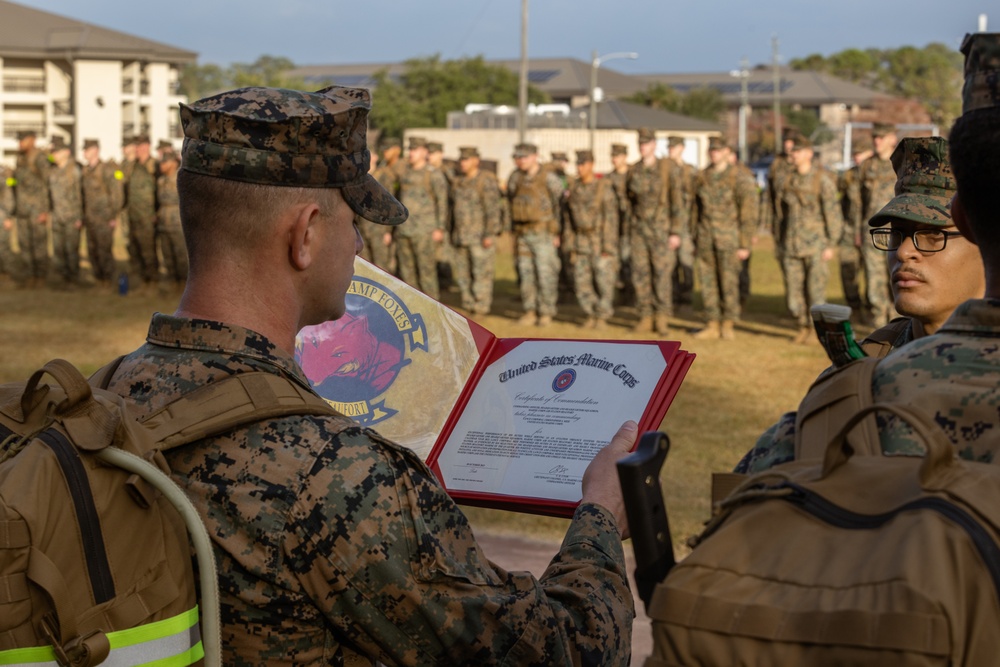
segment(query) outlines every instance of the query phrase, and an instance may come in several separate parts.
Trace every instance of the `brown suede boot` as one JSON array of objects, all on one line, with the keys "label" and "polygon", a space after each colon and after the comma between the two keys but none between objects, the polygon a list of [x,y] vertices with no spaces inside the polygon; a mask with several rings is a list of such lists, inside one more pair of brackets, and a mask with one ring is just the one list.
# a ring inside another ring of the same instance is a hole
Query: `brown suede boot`
[{"label": "brown suede boot", "polygon": [[697,332],[692,337],[699,340],[705,340],[720,339],[720,326],[718,321],[711,321],[707,323],[706,327]]},{"label": "brown suede boot", "polygon": [[526,311],[516,322],[516,324],[522,326],[532,326],[536,324],[538,319],[536,313],[533,311]]},{"label": "brown suede boot", "polygon": [[653,330],[653,320],[652,316],[647,315],[641,317],[637,323],[633,326],[632,331],[635,333],[651,333]]},{"label": "brown suede boot", "polygon": [[723,320],[721,324],[721,333],[720,335],[722,340],[735,340],[734,322],[730,320]]},{"label": "brown suede boot", "polygon": [[654,325],[656,333],[663,335],[667,335],[669,332],[669,328],[668,319],[666,315],[656,315]]}]

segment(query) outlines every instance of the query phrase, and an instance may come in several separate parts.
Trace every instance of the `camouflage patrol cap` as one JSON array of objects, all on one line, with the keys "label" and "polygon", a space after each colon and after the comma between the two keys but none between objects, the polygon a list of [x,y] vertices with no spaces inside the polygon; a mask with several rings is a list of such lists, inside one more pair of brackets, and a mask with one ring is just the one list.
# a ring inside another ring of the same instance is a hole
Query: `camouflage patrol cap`
[{"label": "camouflage patrol cap", "polygon": [[557,152],[555,151],[551,153],[551,160],[556,161],[568,162],[568,156],[566,152],[559,151]]},{"label": "camouflage patrol cap", "polygon": [[683,146],[685,142],[683,137],[674,135],[668,137],[668,147],[673,148],[677,146]]},{"label": "camouflage patrol cap", "polygon": [[856,154],[872,150],[873,148],[871,139],[865,135],[860,135],[852,139],[852,144],[851,149],[853,154]]},{"label": "camouflage patrol cap", "polygon": [[69,150],[70,146],[67,144],[62,136],[56,136],[52,138],[52,140],[49,149],[52,152],[63,150]]},{"label": "camouflage patrol cap", "polygon": [[172,147],[163,149],[162,155],[161,162],[179,161],[177,154]]},{"label": "camouflage patrol cap", "polygon": [[139,145],[144,144],[150,144],[150,137],[145,134],[140,134],[135,139],[135,144]]},{"label": "camouflage patrol cap", "polygon": [[792,150],[809,149],[813,148],[813,144],[810,138],[801,134],[796,134],[792,139]]},{"label": "camouflage patrol cap", "polygon": [[622,155],[628,155],[627,145],[616,143],[611,146],[611,156]]},{"label": "camouflage patrol cap", "polygon": [[100,146],[99,140],[89,138],[84,140],[83,145],[83,149],[86,150],[90,148],[99,148]]},{"label": "camouflage patrol cap", "polygon": [[123,138],[123,146],[132,146],[137,143],[137,139],[133,136]]},{"label": "camouflage patrol cap", "polygon": [[380,150],[384,151],[391,148],[401,148],[402,144],[401,139],[397,137],[386,137],[380,140]]},{"label": "camouflage patrol cap", "polygon": [[157,150],[174,149],[173,145],[171,141],[163,139],[160,139],[157,145]]},{"label": "camouflage patrol cap", "polygon": [[890,123],[878,122],[873,123],[872,136],[874,137],[882,137],[896,132],[896,126]]},{"label": "camouflage patrol cap", "polygon": [[460,159],[479,158],[480,156],[477,147],[460,147],[459,149]]},{"label": "camouflage patrol cap", "polygon": [[590,150],[577,150],[576,153],[576,160],[577,164],[590,162],[594,162],[594,153]]},{"label": "camouflage patrol cap", "polygon": [[1000,107],[1000,33],[976,33],[966,35],[960,49],[965,57],[963,90],[962,95],[963,113],[985,108]]},{"label": "camouflage patrol cap", "polygon": [[525,157],[531,155],[536,155],[538,152],[537,146],[530,143],[520,143],[515,146],[513,157]]},{"label": "camouflage patrol cap", "polygon": [[428,142],[427,147],[428,151],[432,153],[437,152],[443,152],[443,144],[439,142]]},{"label": "camouflage patrol cap", "polygon": [[366,142],[367,118],[371,105],[368,90],[333,86],[313,93],[265,87],[248,87],[219,94],[188,105],[181,104],[181,120],[185,137],[182,152],[182,170],[243,182],[277,186],[316,188],[339,188],[345,200],[356,214],[373,222],[395,226],[407,219],[407,210],[368,173],[371,161]]},{"label": "camouflage patrol cap", "polygon": [[890,159],[897,175],[894,198],[869,220],[870,227],[881,227],[895,219],[940,226],[949,226],[953,224],[950,212],[950,202],[956,190],[956,183],[950,164],[947,140],[941,137],[904,138],[896,147]]},{"label": "camouflage patrol cap", "polygon": [[22,130],[17,132],[17,139],[21,140],[29,138],[35,138],[38,136],[34,130]]},{"label": "camouflage patrol cap", "polygon": [[724,138],[720,136],[713,136],[709,138],[709,150],[720,150],[725,149],[730,147]]},{"label": "camouflage patrol cap", "polygon": [[416,136],[409,138],[408,146],[408,150],[412,150],[416,148],[427,148],[428,144],[425,138]]},{"label": "camouflage patrol cap", "polygon": [[640,144],[651,142],[656,140],[655,131],[649,128],[641,128],[637,130],[638,142]]}]

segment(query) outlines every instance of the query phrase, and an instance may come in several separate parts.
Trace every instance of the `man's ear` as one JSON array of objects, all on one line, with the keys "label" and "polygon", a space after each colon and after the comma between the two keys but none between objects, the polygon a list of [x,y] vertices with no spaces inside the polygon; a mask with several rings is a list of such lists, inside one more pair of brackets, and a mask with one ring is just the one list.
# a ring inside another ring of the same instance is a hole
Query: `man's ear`
[{"label": "man's ear", "polygon": [[315,245],[317,238],[317,231],[315,225],[319,219],[319,208],[314,202],[296,207],[288,214],[293,216],[288,233],[289,260],[294,268],[299,271],[307,269],[315,258]]},{"label": "man's ear", "polygon": [[951,211],[952,219],[956,227],[963,236],[972,243],[978,245],[974,233],[970,224],[959,193],[956,192],[951,201]]}]

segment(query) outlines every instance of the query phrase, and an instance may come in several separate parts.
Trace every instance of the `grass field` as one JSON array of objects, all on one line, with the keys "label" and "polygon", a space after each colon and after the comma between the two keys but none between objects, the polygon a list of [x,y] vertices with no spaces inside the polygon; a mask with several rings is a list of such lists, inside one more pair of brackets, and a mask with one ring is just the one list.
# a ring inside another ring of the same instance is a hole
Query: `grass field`
[{"label": "grass field", "polygon": [[[768,239],[762,239],[751,261],[752,294],[743,321],[737,326],[737,341],[695,341],[689,333],[701,324],[697,310],[682,309],[671,323],[674,328],[670,336],[698,355],[662,426],[671,438],[672,448],[662,476],[677,551],[683,553],[683,540],[697,533],[709,514],[709,473],[731,469],[760,433],[783,412],[794,408],[813,379],[828,364],[820,345],[800,346],[790,344],[795,322],[786,316],[780,276]],[[8,283],[0,287],[0,382],[21,381],[51,357],[65,357],[88,374],[116,356],[130,351],[144,341],[149,318],[154,311],[172,312],[176,306],[177,295],[121,296],[92,289],[72,292],[42,291],[16,291]],[[476,318],[500,337],[522,335],[584,338],[594,335],[578,328],[581,312],[572,304],[561,305],[558,320],[548,329],[526,331],[513,323],[520,310],[508,240],[501,247],[497,270],[497,295],[492,315]],[[468,513],[474,524],[498,532],[512,532],[556,539],[565,532],[565,521],[471,508]],[[627,328],[636,318],[631,308],[621,308],[602,337],[639,338]],[[831,270],[829,300],[841,303],[838,274]],[[446,303],[455,304],[458,296],[452,292],[443,297]]]}]

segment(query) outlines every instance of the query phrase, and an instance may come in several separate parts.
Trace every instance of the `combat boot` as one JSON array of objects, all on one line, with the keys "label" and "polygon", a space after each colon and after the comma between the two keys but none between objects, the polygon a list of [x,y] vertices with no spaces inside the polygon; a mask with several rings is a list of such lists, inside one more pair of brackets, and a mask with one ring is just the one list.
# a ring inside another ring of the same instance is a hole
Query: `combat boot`
[{"label": "combat boot", "polygon": [[545,327],[549,326],[552,322],[552,317],[548,315],[540,315],[537,320],[537,327]]},{"label": "combat boot", "polygon": [[596,318],[593,328],[596,330],[606,330],[608,326],[606,318]]},{"label": "combat boot", "polygon": [[813,336],[812,328],[805,326],[799,328],[798,332],[792,341],[795,344],[808,344]]},{"label": "combat boot", "polygon": [[666,315],[657,315],[655,318],[655,322],[654,324],[655,330],[658,334],[665,335],[669,333],[669,328],[668,319]]},{"label": "combat boot", "polygon": [[705,327],[693,335],[693,338],[700,340],[708,340],[719,339],[720,335],[720,327],[719,322],[714,320],[707,323]]},{"label": "combat boot", "polygon": [[524,326],[530,326],[535,325],[538,321],[537,314],[533,311],[526,311],[516,322],[517,325]]},{"label": "combat boot", "polygon": [[730,320],[724,320],[721,324],[721,331],[720,336],[722,340],[735,340],[734,322]]},{"label": "combat boot", "polygon": [[649,314],[641,317],[637,323],[633,327],[632,331],[635,333],[651,333],[653,330],[653,318]]},{"label": "combat boot", "polygon": [[581,325],[581,328],[586,329],[591,329],[595,327],[596,319],[592,316],[588,316]]}]

